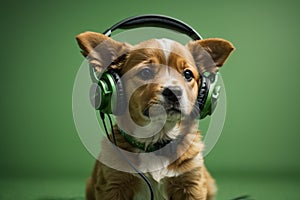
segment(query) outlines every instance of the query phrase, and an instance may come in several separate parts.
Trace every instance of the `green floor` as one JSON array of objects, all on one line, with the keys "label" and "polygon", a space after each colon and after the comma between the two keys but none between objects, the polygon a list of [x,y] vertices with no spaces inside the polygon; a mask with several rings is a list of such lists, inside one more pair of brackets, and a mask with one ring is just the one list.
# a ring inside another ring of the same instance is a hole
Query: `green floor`
[{"label": "green floor", "polygon": [[[229,200],[235,197],[248,194],[252,196],[252,199],[263,200],[300,200],[300,180],[298,176],[272,175],[237,175],[221,174],[215,176],[218,182],[219,191],[217,200]],[[19,179],[5,178],[0,180],[0,199],[3,200],[84,200],[84,192],[85,178],[79,178],[75,179],[65,178],[60,178],[38,179],[37,178],[25,179]]]}]

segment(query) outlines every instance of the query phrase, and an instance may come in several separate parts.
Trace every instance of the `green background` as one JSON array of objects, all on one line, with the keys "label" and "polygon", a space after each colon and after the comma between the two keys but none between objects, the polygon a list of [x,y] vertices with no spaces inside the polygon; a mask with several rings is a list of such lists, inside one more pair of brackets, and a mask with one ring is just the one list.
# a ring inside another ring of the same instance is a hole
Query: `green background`
[{"label": "green background", "polygon": [[219,199],[229,199],[242,194],[250,194],[256,199],[299,199],[300,173],[299,145],[300,141],[299,120],[300,107],[299,82],[299,65],[300,5],[298,1],[218,1],[132,1],[1,1],[0,11],[1,31],[0,88],[1,92],[0,105],[1,111],[0,160],[0,199],[83,199],[85,180],[92,170],[94,159],[83,146],[77,134],[72,115],[72,92],[75,76],[83,60],[74,37],[83,31],[90,30],[101,32],[121,19],[139,14],[154,13],[172,16],[188,23],[201,33],[203,37],[219,37],[227,39],[235,45],[236,49],[221,72],[226,87],[227,103],[227,117],[221,137],[214,149],[205,159],[206,163],[219,185]]}]

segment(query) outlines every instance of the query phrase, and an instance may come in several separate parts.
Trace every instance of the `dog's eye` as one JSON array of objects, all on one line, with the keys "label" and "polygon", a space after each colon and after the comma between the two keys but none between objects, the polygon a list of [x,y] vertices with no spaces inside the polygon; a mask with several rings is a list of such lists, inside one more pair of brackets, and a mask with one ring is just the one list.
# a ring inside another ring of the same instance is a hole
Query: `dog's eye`
[{"label": "dog's eye", "polygon": [[154,78],[154,71],[152,69],[148,68],[146,68],[142,69],[141,71],[139,71],[137,75],[142,79],[145,80],[149,80]]},{"label": "dog's eye", "polygon": [[183,74],[185,79],[188,81],[191,81],[194,77],[193,73],[191,72],[193,71],[186,69],[188,70],[185,70]]}]

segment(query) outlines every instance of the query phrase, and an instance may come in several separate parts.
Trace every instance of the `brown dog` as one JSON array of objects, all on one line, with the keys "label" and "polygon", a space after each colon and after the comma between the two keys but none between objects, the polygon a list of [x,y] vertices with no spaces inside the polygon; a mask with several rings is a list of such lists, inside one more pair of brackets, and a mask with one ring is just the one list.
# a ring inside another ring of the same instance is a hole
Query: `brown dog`
[{"label": "brown dog", "polygon": [[[198,122],[195,116],[195,105],[201,80],[200,74],[206,71],[214,72],[221,67],[234,48],[232,44],[225,40],[216,38],[193,41],[184,46],[174,41],[166,39],[155,39],[146,41],[134,46],[124,43],[120,43],[99,33],[85,32],[76,37],[83,54],[100,74],[108,67],[118,71],[122,78],[124,85],[128,105],[125,113],[116,117],[117,124],[114,129],[117,146],[128,153],[134,153],[139,156],[132,159],[135,165],[144,172],[152,184],[156,199],[190,199],[209,200],[213,199],[216,189],[214,181],[204,166],[202,155],[203,145],[201,141],[201,135],[198,129]],[[110,143],[104,140],[100,157],[95,166],[91,177],[88,181],[86,191],[86,199],[91,200],[138,199],[146,199],[149,195],[147,186],[139,176],[131,170],[124,160],[115,152]]]}]

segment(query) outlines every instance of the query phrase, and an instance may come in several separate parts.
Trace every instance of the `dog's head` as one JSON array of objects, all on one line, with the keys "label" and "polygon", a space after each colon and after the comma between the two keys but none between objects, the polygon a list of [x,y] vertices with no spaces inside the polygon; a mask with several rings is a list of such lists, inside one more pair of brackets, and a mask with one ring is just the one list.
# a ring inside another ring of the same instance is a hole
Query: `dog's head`
[{"label": "dog's head", "polygon": [[97,72],[101,73],[108,68],[112,68],[118,71],[125,86],[125,93],[127,94],[128,110],[124,115],[120,121],[124,124],[128,124],[128,120],[131,119],[140,126],[146,126],[150,121],[154,124],[160,124],[164,117],[165,121],[164,128],[169,129],[177,124],[185,117],[189,117],[194,110],[195,105],[201,80],[200,74],[206,71],[214,72],[221,67],[233,49],[233,45],[228,41],[221,39],[207,39],[190,42],[185,46],[169,39],[155,39],[146,41],[134,46],[125,43],[121,43],[99,33],[90,32],[86,32],[77,36],[77,40],[82,50],[82,54],[86,57]]}]

